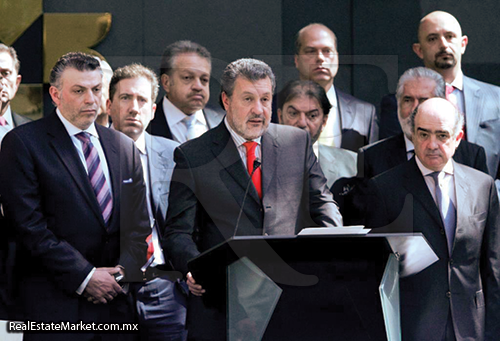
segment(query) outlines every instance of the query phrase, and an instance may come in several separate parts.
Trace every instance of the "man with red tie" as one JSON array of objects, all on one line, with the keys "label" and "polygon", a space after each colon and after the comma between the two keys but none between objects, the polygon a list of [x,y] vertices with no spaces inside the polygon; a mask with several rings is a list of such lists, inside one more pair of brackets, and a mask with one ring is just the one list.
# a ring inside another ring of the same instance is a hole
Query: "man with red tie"
[{"label": "man with red tie", "polygon": [[[274,75],[268,65],[255,59],[240,59],[228,65],[221,78],[221,102],[228,114],[220,125],[201,136],[178,147],[174,155],[176,166],[173,175],[168,210],[162,245],[172,261],[174,268],[187,276],[187,282],[192,295],[188,304],[188,339],[205,340],[219,339],[226,332],[216,328],[221,325],[214,322],[221,314],[203,305],[202,297],[205,292],[188,271],[187,264],[190,259],[235,235],[294,235],[307,226],[342,226],[342,218],[326,185],[326,181],[313,152],[310,138],[307,132],[294,127],[270,124],[272,95],[275,87]],[[242,213],[238,223],[240,209]]]}]

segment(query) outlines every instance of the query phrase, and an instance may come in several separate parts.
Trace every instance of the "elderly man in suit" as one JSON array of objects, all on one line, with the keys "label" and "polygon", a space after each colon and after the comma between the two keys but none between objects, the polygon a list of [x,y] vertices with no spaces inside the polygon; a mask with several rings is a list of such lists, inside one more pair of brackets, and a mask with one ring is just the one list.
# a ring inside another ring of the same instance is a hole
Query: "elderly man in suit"
[{"label": "elderly man in suit", "polygon": [[157,110],[153,119],[146,130],[151,134],[164,137],[182,143],[199,136],[208,130],[218,125],[224,116],[221,112],[206,106],[210,96],[209,87],[211,72],[211,56],[209,51],[204,47],[196,43],[187,40],[176,42],[168,46],[162,56],[160,72],[161,76],[161,84],[166,93],[164,98],[157,105]]},{"label": "elderly man in suit", "polygon": [[0,81],[2,89],[0,91],[0,148],[3,137],[13,128],[30,121],[30,120],[12,111],[10,104],[15,96],[21,81],[22,76],[19,74],[20,64],[15,49],[0,43]]},{"label": "elderly man in suit", "polygon": [[298,80],[289,82],[280,92],[277,97],[278,103],[278,116],[281,124],[294,126],[309,132],[313,145],[313,150],[318,159],[322,170],[327,180],[327,185],[329,189],[337,179],[344,177],[351,177],[356,175],[356,162],[357,154],[351,151],[318,143],[318,139],[327,122],[331,106],[324,90],[320,85],[312,81],[302,81]]},{"label": "elderly man in suit", "polygon": [[[438,73],[430,69],[422,67],[408,69],[400,78],[397,87],[398,120],[404,132],[361,148],[358,153],[358,176],[369,179],[410,159],[414,154],[414,146],[412,142],[411,114],[419,104],[429,98],[436,97],[445,98],[445,83],[443,77]],[[488,173],[484,148],[472,143],[462,140],[453,156],[455,161]]]},{"label": "elderly man in suit", "polygon": [[[219,340],[226,331],[213,322],[220,319],[220,313],[203,305],[202,297],[204,290],[196,281],[188,270],[187,264],[189,260],[212,247],[235,235],[294,235],[306,226],[342,226],[342,219],[332,198],[311,146],[310,136],[307,132],[293,127],[270,124],[271,104],[275,82],[273,73],[268,65],[255,59],[240,59],[228,65],[221,78],[221,101],[228,114],[222,123],[199,138],[179,146],[175,152],[176,167],[173,176],[163,243],[176,269],[187,275],[187,282],[192,295],[188,309],[188,337],[197,340]],[[240,209],[242,213],[238,227],[237,222]],[[246,198],[247,185],[249,190]]]},{"label": "elderly man in suit", "polygon": [[301,80],[313,80],[323,87],[332,106],[326,125],[319,138],[320,144],[344,148],[355,152],[363,146],[378,140],[378,123],[376,119],[375,107],[371,104],[358,99],[341,91],[334,86],[334,79],[338,70],[338,62],[337,39],[335,35],[329,28],[322,24],[314,23],[303,28],[297,33],[296,44],[295,64]]},{"label": "elderly man in suit", "polygon": [[[101,98],[102,74],[98,61],[94,57],[81,53],[68,53],[60,58],[51,71],[50,80],[50,95],[58,108],[43,119],[18,127],[6,135],[0,157],[0,189],[3,196],[6,216],[11,218],[20,246],[16,265],[21,306],[26,320],[42,322],[72,322],[94,323],[134,321],[129,301],[118,281],[120,277],[130,281],[140,278],[140,267],[145,261],[147,245],[145,240],[150,231],[146,208],[145,189],[140,156],[132,141],[125,135],[94,124]],[[68,336],[64,333],[52,334],[26,334],[24,340],[111,339],[126,339],[134,335],[100,334],[96,330]]]},{"label": "elderly man in suit", "polygon": [[[416,157],[372,179],[370,184],[372,204],[369,211],[367,227],[382,227],[381,231],[392,232],[411,231],[423,233],[439,260],[419,273],[400,280],[402,336],[404,340],[496,340],[500,334],[500,261],[498,253],[500,246],[500,206],[494,182],[489,175],[458,163],[451,158],[462,137],[463,117],[453,104],[442,98],[431,98],[422,103],[412,115],[412,129]],[[402,212],[405,201],[413,203],[413,214]]]},{"label": "elderly man in suit", "polygon": [[140,325],[141,340],[184,340],[187,333],[185,330],[186,300],[172,273],[161,271],[170,263],[166,261],[159,243],[161,236],[158,226],[163,226],[168,204],[170,181],[175,164],[173,160],[173,152],[179,143],[162,137],[150,135],[144,130],[153,117],[156,106],[155,101],[158,94],[158,80],[153,71],[139,64],[133,64],[117,69],[114,73],[110,83],[110,93],[107,102],[107,110],[113,121],[112,128],[122,132],[133,139],[140,153],[146,187],[148,210],[152,231],[148,240],[149,246],[148,261],[142,269],[144,274],[144,282],[134,285],[133,289]]}]

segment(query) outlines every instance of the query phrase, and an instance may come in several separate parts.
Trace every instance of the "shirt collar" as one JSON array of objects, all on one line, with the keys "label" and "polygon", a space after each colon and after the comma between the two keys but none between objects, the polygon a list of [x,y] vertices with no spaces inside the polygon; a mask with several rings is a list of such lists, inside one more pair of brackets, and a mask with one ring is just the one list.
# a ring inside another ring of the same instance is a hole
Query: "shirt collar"
[{"label": "shirt collar", "polygon": [[10,104],[9,105],[4,115],[3,116],[5,119],[7,123],[10,127],[14,127],[14,123],[13,121],[11,109]]},{"label": "shirt collar", "polygon": [[451,85],[455,88],[456,88],[461,91],[463,91],[463,73],[460,69],[457,74],[457,75],[453,81],[450,85]]},{"label": "shirt collar", "polygon": [[[421,172],[424,177],[434,172],[435,171],[431,170],[424,166],[417,156],[415,156],[418,168],[419,168]],[[454,174],[453,163],[451,157],[441,172],[452,175]]]},{"label": "shirt collar", "polygon": [[[163,105],[163,109],[166,117],[168,115],[167,122],[172,126],[176,125],[188,116],[178,108],[164,95]],[[199,122],[205,124],[207,124],[202,110],[198,110],[193,114],[195,118],[193,124]]]},{"label": "shirt collar", "polygon": [[338,104],[337,103],[337,98],[336,94],[335,87],[332,85],[328,91],[326,95],[329,100],[329,101],[333,108],[336,108]]},{"label": "shirt collar", "polygon": [[[236,133],[230,126],[227,120],[227,114],[224,119],[224,122],[226,127],[230,133],[231,136],[236,146],[239,147],[243,145],[243,143],[247,142],[247,140]],[[261,139],[262,137],[261,136],[257,138],[252,140],[252,141],[257,142],[260,146],[261,142]]]},{"label": "shirt collar", "polygon": [[[73,136],[81,132],[83,130],[75,126],[66,119],[61,113],[59,109],[60,108],[56,108],[56,113],[63,124],[66,130],[70,136]],[[88,133],[94,137],[99,138],[95,125],[94,121],[87,129],[83,131]]]},{"label": "shirt collar", "polygon": [[403,134],[406,148],[406,152],[414,151],[414,145],[411,140],[409,140],[405,134]]},{"label": "shirt collar", "polygon": [[[144,130],[135,142],[134,140],[135,145],[140,152],[144,155],[147,155],[145,139],[145,135]],[[113,130],[117,131],[115,127],[114,129],[114,125],[112,122],[109,128]]]}]

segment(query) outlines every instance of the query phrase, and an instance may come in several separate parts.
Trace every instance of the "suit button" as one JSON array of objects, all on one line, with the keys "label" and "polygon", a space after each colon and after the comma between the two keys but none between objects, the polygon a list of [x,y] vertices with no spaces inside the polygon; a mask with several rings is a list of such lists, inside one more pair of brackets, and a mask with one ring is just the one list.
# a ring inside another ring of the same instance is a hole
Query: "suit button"
[{"label": "suit button", "polygon": [[451,293],[449,290],[446,294],[446,297],[449,298],[451,297]]},{"label": "suit button", "polygon": [[454,261],[453,263],[453,259],[450,259],[450,263],[449,261],[450,265],[453,265]]}]

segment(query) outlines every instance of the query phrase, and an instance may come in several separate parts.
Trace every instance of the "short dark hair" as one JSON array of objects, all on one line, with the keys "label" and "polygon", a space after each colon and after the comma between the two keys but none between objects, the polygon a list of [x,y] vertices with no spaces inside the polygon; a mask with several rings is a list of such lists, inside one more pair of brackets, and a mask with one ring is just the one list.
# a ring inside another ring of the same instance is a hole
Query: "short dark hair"
[{"label": "short dark hair", "polygon": [[232,96],[234,89],[234,84],[237,77],[242,77],[254,82],[262,79],[269,78],[272,85],[272,90],[274,93],[275,85],[275,77],[270,67],[265,63],[259,60],[246,58],[235,61],[227,65],[221,77],[221,92],[224,92],[228,97]]},{"label": "short dark hair", "polygon": [[109,87],[109,98],[112,102],[115,93],[117,84],[123,79],[127,79],[143,77],[147,79],[150,83],[152,88],[151,95],[152,103],[155,103],[158,93],[158,79],[154,71],[149,68],[142,65],[134,63],[120,68],[114,71]]},{"label": "short dark hair", "polygon": [[209,51],[204,47],[197,43],[187,40],[182,40],[173,43],[168,46],[163,53],[161,61],[160,70],[160,76],[164,74],[170,75],[172,70],[174,69],[174,58],[180,54],[189,53],[194,53],[203,58],[207,59],[211,65],[211,55]]},{"label": "short dark hair", "polygon": [[9,54],[13,60],[14,62],[14,66],[17,74],[19,74],[20,68],[20,62],[17,56],[16,50],[14,48],[1,43],[0,44],[0,52],[5,52]]},{"label": "short dark hair", "polygon": [[56,63],[52,69],[50,75],[50,85],[60,89],[60,79],[63,72],[68,68],[73,68],[81,72],[86,71],[91,71],[98,70],[102,73],[99,60],[93,56],[82,52],[69,52],[62,56]]},{"label": "short dark hair", "polygon": [[312,23],[308,25],[307,25],[297,32],[295,39],[295,54],[298,55],[300,51],[302,45],[301,36],[304,31],[312,26],[319,26],[323,27],[326,31],[332,34],[335,48],[337,51],[337,38],[334,32],[325,25],[321,23]]},{"label": "short dark hair", "polygon": [[277,107],[281,110],[283,110],[283,106],[288,102],[292,100],[297,97],[304,96],[316,99],[322,108],[324,116],[328,115],[330,110],[332,106],[329,101],[326,94],[324,88],[315,82],[309,80],[305,81],[299,80],[288,82],[285,86],[278,94],[277,99]]}]

